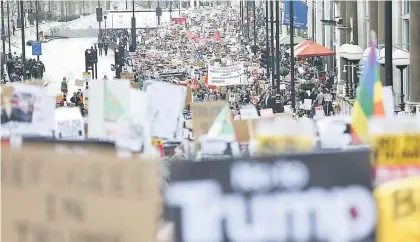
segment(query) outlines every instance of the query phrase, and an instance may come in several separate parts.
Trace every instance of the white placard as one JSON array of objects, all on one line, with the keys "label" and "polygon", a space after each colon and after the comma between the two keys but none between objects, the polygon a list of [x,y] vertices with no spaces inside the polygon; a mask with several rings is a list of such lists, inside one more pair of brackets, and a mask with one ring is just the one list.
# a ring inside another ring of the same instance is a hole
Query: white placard
[{"label": "white placard", "polygon": [[64,108],[57,108],[55,111],[55,123],[54,136],[56,139],[85,140],[84,120],[78,107],[70,108],[62,107]]},{"label": "white placard", "polygon": [[324,96],[324,100],[327,101],[332,101],[333,98],[332,94],[325,94]]},{"label": "white placard", "polygon": [[385,86],[387,87],[382,87],[382,92],[383,102],[385,113],[385,117],[392,119],[394,116],[394,99],[392,86]]},{"label": "white placard", "polygon": [[55,106],[55,97],[46,96],[46,92],[43,86],[38,86],[21,83],[12,83],[11,85],[14,89],[10,97],[3,97],[3,103],[7,98],[10,103],[10,107],[5,107],[2,103],[1,124],[1,137],[7,137],[11,135],[21,135],[19,136],[31,135],[52,136],[52,132],[54,124]]},{"label": "white placard", "polygon": [[235,93],[230,93],[229,98],[229,102],[235,102]]},{"label": "white placard", "polygon": [[168,83],[155,81],[146,81],[144,84],[144,89],[149,99],[148,116],[151,121],[151,132],[152,136],[171,141],[175,139],[179,128],[182,121],[186,94],[187,90],[185,86],[182,86]]},{"label": "white placard", "polygon": [[304,99],[304,103],[303,105],[305,110],[311,110],[312,106],[312,99]]},{"label": "white placard", "polygon": [[285,90],[286,88],[286,84],[280,84],[280,90]]},{"label": "white placard", "polygon": [[333,116],[329,117],[324,117],[316,120],[315,124],[318,130],[320,142],[322,148],[330,148],[328,149],[337,148],[344,148],[350,145],[351,143],[350,125],[351,121],[351,116]]},{"label": "white placard", "polygon": [[218,86],[235,85],[240,85],[241,83],[241,76],[242,76],[244,72],[244,68],[243,64],[237,64],[239,65],[235,65],[226,67],[217,67],[209,65],[208,68],[208,85]]},{"label": "white placard", "polygon": [[315,107],[315,116],[320,117],[324,116],[324,111],[322,106],[320,107]]},{"label": "white placard", "polygon": [[[124,127],[129,125],[130,119],[130,110],[131,96],[130,92],[131,88],[129,80],[104,80],[90,83],[88,91],[89,95],[88,110],[89,110],[88,123],[88,138],[104,138],[113,140],[117,137]],[[135,107],[139,108],[140,104],[135,104]]]},{"label": "white placard", "polygon": [[258,119],[259,117],[258,113],[254,105],[249,105],[240,109],[240,113],[241,117],[242,120],[253,119]]},{"label": "white placard", "polygon": [[260,114],[261,118],[270,118],[274,116],[273,109],[271,108],[267,108],[269,109],[262,109],[260,110]]}]

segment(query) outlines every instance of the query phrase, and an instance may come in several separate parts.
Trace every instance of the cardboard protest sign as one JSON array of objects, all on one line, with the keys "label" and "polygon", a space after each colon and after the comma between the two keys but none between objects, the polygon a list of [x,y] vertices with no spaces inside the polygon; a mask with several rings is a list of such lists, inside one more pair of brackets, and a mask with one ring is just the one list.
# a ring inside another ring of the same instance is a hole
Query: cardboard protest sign
[{"label": "cardboard protest sign", "polygon": [[416,173],[420,167],[420,119],[415,117],[406,117],[398,119],[371,119],[369,125],[369,132],[371,135],[371,140],[373,152],[372,160],[375,171],[378,170],[375,174],[375,181],[377,184],[412,175]]},{"label": "cardboard protest sign", "polygon": [[233,120],[232,123],[234,128],[235,134],[235,136],[238,142],[241,143],[249,142],[250,136],[249,132],[248,121],[246,120]]},{"label": "cardboard protest sign", "polygon": [[134,79],[134,74],[130,72],[122,72],[121,75],[121,79],[132,80]]},{"label": "cardboard protest sign", "polygon": [[90,154],[80,154],[74,153],[69,155],[59,154],[34,148],[26,147],[18,151],[2,150],[2,241],[32,241],[42,237],[41,241],[60,241],[69,240],[82,241],[86,240],[107,241],[154,241],[160,201],[155,163],[150,161],[140,162],[136,159],[119,162],[112,158]]},{"label": "cardboard protest sign", "polygon": [[261,109],[260,112],[261,118],[273,118],[274,116],[273,109],[271,108],[267,108],[265,109]]},{"label": "cardboard protest sign", "polygon": [[167,206],[166,218],[175,223],[175,242],[211,241],[226,241],[230,242],[251,241],[342,241],[373,242],[376,223],[376,208],[373,196],[370,174],[369,150],[354,150],[343,152],[328,152],[291,155],[257,159],[225,160],[220,161],[171,164],[171,183],[165,193],[165,202]]},{"label": "cardboard protest sign", "polygon": [[392,242],[396,241],[413,242],[419,241],[420,237],[420,181],[420,177],[410,177],[379,186],[375,191],[375,195],[377,202],[378,210],[377,241],[382,242]]},{"label": "cardboard protest sign", "polygon": [[276,120],[264,119],[254,120],[255,126],[255,132],[253,136],[257,142],[256,149],[257,154],[278,154],[283,152],[300,151],[311,151],[314,147],[314,126],[311,120],[302,120],[280,119]]},{"label": "cardboard protest sign", "polygon": [[75,80],[75,85],[79,87],[84,87],[85,81],[84,80],[76,79]]},{"label": "cardboard protest sign", "polygon": [[197,145],[199,142],[199,138],[203,135],[207,134],[209,130],[212,125],[214,120],[225,106],[227,104],[224,102],[218,101],[216,102],[196,103],[192,103],[191,107],[193,126],[194,141]]},{"label": "cardboard protest sign", "polygon": [[192,97],[192,92],[190,87],[187,87],[187,90],[185,100],[185,105],[188,105],[192,103],[193,102]]}]

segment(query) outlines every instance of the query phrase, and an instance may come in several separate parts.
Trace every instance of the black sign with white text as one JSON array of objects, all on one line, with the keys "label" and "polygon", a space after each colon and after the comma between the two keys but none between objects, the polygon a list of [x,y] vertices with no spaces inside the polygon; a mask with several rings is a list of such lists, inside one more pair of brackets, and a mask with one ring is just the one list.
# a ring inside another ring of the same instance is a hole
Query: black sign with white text
[{"label": "black sign with white text", "polygon": [[171,165],[171,183],[165,192],[166,216],[168,220],[175,222],[175,242],[293,242],[297,241],[320,242],[373,242],[376,223],[376,210],[375,201],[372,194],[371,173],[368,150],[353,150],[342,152],[328,152],[288,155],[255,159],[229,160],[206,162],[177,163]]}]

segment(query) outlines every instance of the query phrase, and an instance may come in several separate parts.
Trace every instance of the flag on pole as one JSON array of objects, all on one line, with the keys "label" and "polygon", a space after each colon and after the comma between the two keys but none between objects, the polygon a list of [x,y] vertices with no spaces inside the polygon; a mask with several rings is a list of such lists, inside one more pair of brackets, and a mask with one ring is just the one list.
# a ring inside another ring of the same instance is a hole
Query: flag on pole
[{"label": "flag on pole", "polygon": [[351,128],[352,144],[366,144],[368,141],[368,122],[370,118],[385,116],[382,93],[382,85],[379,73],[378,54],[376,50],[376,39],[373,32],[370,51],[368,59],[364,63],[364,67],[357,93],[356,99],[353,105],[354,110],[352,116]]}]

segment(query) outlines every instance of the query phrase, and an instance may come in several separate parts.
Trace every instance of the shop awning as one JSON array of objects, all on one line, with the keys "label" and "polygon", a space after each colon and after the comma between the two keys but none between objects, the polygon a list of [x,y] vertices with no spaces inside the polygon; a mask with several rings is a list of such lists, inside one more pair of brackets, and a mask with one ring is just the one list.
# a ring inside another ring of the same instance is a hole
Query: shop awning
[{"label": "shop awning", "polygon": [[296,45],[295,46],[294,50],[298,50],[297,49],[307,45],[310,44],[315,43],[311,40],[306,40],[304,41],[303,41]]},{"label": "shop awning", "polygon": [[335,55],[335,51],[333,51],[319,44],[315,43],[312,43],[301,47],[296,50],[295,55],[296,57],[301,58],[309,57],[324,56],[331,56]]},{"label": "shop awning", "polygon": [[[281,46],[282,45],[290,45],[290,35],[286,35],[288,36],[281,37],[279,42]],[[294,45],[296,45],[305,41],[306,39],[302,37],[298,36],[295,36],[294,39]]]},{"label": "shop awning", "polygon": [[[314,43],[312,40],[305,40],[303,41],[298,44],[294,46],[294,50],[296,54],[296,51],[300,48],[309,44]],[[290,54],[290,47],[286,52]]]}]

